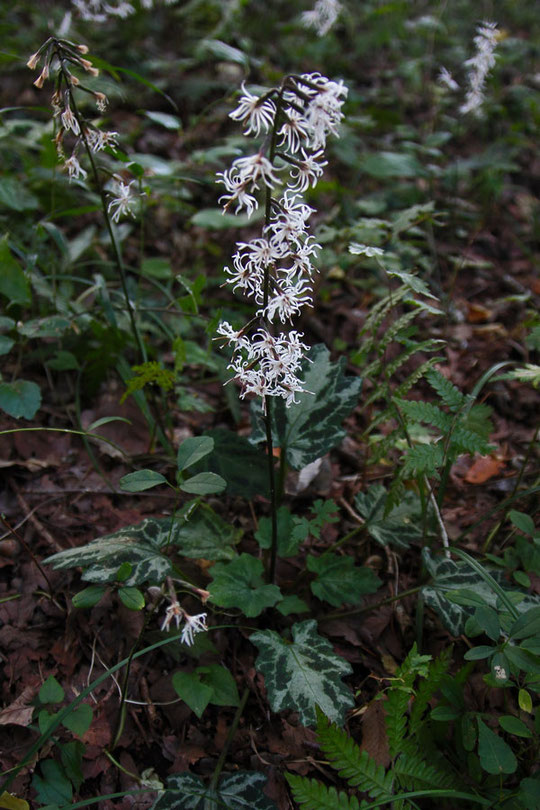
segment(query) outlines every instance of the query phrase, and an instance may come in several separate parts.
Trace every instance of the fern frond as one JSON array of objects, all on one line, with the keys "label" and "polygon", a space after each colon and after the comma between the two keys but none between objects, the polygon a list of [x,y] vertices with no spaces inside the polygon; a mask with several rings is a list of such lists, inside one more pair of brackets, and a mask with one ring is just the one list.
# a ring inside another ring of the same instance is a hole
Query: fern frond
[{"label": "fern frond", "polygon": [[355,796],[349,797],[342,791],[338,791],[333,787],[327,787],[322,783],[316,780],[289,773],[285,775],[291,789],[294,800],[307,810],[359,810],[366,806],[365,802],[359,803]]},{"label": "fern frond", "polygon": [[405,457],[405,461],[401,473],[403,477],[415,478],[424,474],[430,477],[438,477],[437,468],[442,466],[444,459],[444,451],[441,444],[420,444],[409,449]]},{"label": "fern frond", "polygon": [[394,771],[397,776],[401,785],[410,789],[422,789],[426,787],[433,788],[450,788],[455,786],[455,781],[452,774],[445,771],[441,771],[432,765],[426,763],[425,759],[418,753],[413,754],[405,753],[399,756],[394,766]]},{"label": "fern frond", "polygon": [[[367,409],[372,404],[379,399],[388,399],[389,395],[389,389],[387,383],[383,381],[376,384],[375,388],[362,404],[362,411]],[[389,413],[385,410],[385,419],[379,419],[379,423],[386,420],[392,418],[393,414]],[[370,429],[374,427],[370,421]],[[365,379],[367,375],[364,374]]]},{"label": "fern frond", "polygon": [[417,342],[409,342],[404,352],[387,365],[386,372],[388,378],[392,376],[401,366],[415,354],[422,352],[437,351],[443,345],[444,341],[433,339]]},{"label": "fern frond", "polygon": [[407,287],[404,285],[393,291],[391,295],[387,295],[371,307],[371,311],[364,324],[360,334],[368,333],[374,335],[382,323],[384,319],[394,306],[401,301],[407,291]]},{"label": "fern frond", "polygon": [[443,651],[440,656],[431,663],[429,669],[427,678],[421,680],[417,688],[415,699],[410,711],[409,732],[411,736],[416,734],[422,724],[424,714],[428,706],[430,700],[438,690],[442,680],[446,673],[452,659],[452,653],[453,649],[451,645]]},{"label": "fern frond", "polygon": [[393,688],[388,692],[385,708],[385,720],[390,756],[394,759],[402,750],[405,739],[407,726],[407,712],[410,695],[408,691]]},{"label": "fern frond", "polygon": [[444,412],[434,404],[422,401],[404,400],[396,401],[396,405],[409,422],[423,422],[434,426],[443,432],[449,431],[452,424],[452,417],[448,414]]},{"label": "fern frond", "polygon": [[453,431],[451,445],[453,449],[460,453],[467,453],[471,454],[478,453],[481,455],[488,455],[495,448],[487,442],[484,438],[474,431],[459,426]]},{"label": "fern frond", "polygon": [[360,791],[368,793],[373,799],[382,799],[392,796],[392,774],[386,773],[384,767],[378,764],[366,751],[362,751],[354,741],[347,733],[329,721],[322,713],[318,711],[317,735],[321,749],[332,765],[342,778],[346,779],[351,786],[357,787]]},{"label": "fern frond", "polygon": [[462,421],[462,426],[475,432],[483,438],[487,440],[493,429],[493,424],[490,418],[492,412],[492,408],[486,404],[480,403],[472,406]]},{"label": "fern frond", "polygon": [[398,318],[386,329],[384,334],[378,342],[377,347],[379,354],[382,354],[388,345],[394,340],[395,340],[397,335],[417,317],[417,311],[413,310],[409,310]]},{"label": "fern frond", "polygon": [[429,383],[438,394],[446,406],[453,412],[459,411],[464,405],[466,401],[466,397],[448,380],[438,371],[434,369],[425,376]]},{"label": "fern frond", "polygon": [[431,370],[436,363],[440,362],[444,359],[440,357],[435,357],[429,359],[416,368],[394,391],[394,396],[401,398],[421,379],[427,375],[427,372]]}]

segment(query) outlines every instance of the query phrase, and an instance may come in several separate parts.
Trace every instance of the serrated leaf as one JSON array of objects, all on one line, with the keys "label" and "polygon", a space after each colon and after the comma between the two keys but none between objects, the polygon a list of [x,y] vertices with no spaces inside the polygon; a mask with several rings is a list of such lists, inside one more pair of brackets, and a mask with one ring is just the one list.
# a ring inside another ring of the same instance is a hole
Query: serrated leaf
[{"label": "serrated leaf", "polygon": [[199,676],[195,673],[191,673],[179,671],[173,674],[172,681],[175,691],[196,715],[200,719],[210,700],[214,690],[209,686],[202,683]]},{"label": "serrated leaf", "polygon": [[152,806],[151,810],[278,810],[275,804],[264,792],[267,780],[263,773],[255,772],[244,772],[240,771],[225,776],[220,780],[216,791],[211,791],[198,776],[188,773],[177,774],[167,779],[167,791]]},{"label": "serrated leaf", "polygon": [[405,456],[402,470],[404,478],[415,478],[424,475],[431,477],[438,477],[438,469],[442,466],[444,459],[444,449],[441,443],[433,443],[431,444],[418,444],[408,449]]},{"label": "serrated leaf", "polygon": [[66,716],[62,723],[67,728],[75,734],[82,737],[90,727],[93,718],[93,714],[91,706],[85,703],[82,703]]},{"label": "serrated leaf", "polygon": [[349,556],[341,556],[331,553],[326,553],[319,557],[308,555],[307,560],[307,566],[308,570],[317,574],[317,578],[311,584],[311,590],[318,598],[336,607],[345,603],[356,604],[361,603],[363,595],[375,592],[382,583],[371,568],[355,566],[353,558]]},{"label": "serrated leaf", "polygon": [[315,708],[317,704],[325,714],[336,723],[343,724],[346,712],[354,703],[352,693],[340,678],[352,672],[352,668],[348,662],[335,654],[330,643],[318,634],[316,621],[308,620],[292,626],[293,642],[283,639],[275,631],[265,630],[255,632],[249,639],[260,649],[255,666],[264,676],[270,706],[275,713],[289,708],[299,713],[301,722],[305,725],[313,725],[317,722]]},{"label": "serrated leaf", "polygon": [[143,593],[138,588],[131,586],[118,588],[118,595],[124,606],[130,610],[139,611],[143,609],[145,605],[145,601]]},{"label": "serrated leaf", "polygon": [[4,410],[7,414],[17,419],[22,417],[26,419],[32,419],[35,415],[41,404],[41,393],[38,385],[33,382],[22,380],[17,380],[13,382],[0,382],[0,409]]},{"label": "serrated leaf", "polygon": [[199,437],[191,437],[185,440],[180,446],[177,453],[177,467],[179,471],[183,471],[199,461],[214,450],[214,440],[208,436],[201,436]]},{"label": "serrated leaf", "polygon": [[223,429],[215,429],[204,434],[214,440],[214,448],[212,452],[196,465],[195,471],[206,471],[213,472],[221,476],[227,482],[226,491],[228,495],[239,495],[247,499],[252,499],[257,494],[268,496],[268,461],[266,455],[259,448],[255,447],[244,437],[239,435],[232,431]]},{"label": "serrated leaf", "polygon": [[512,750],[504,740],[496,734],[478,718],[478,753],[482,767],[487,773],[494,774],[510,774],[515,772],[517,768],[517,760]]},{"label": "serrated leaf", "polygon": [[55,704],[60,703],[64,700],[65,694],[64,689],[53,675],[50,675],[40,688],[39,693],[39,699],[42,704]]},{"label": "serrated leaf", "polygon": [[144,469],[127,474],[120,479],[120,488],[127,492],[138,492],[147,490],[163,483],[167,483],[167,479],[161,474],[149,469]]},{"label": "serrated leaf", "polygon": [[407,491],[398,504],[385,515],[388,493],[382,485],[372,485],[366,493],[359,492],[355,498],[355,508],[366,521],[366,529],[373,538],[382,545],[392,544],[406,549],[412,542],[422,539],[421,507],[419,497],[413,492]]},{"label": "serrated leaf", "polygon": [[226,563],[216,563],[210,570],[213,579],[208,588],[211,601],[222,607],[237,607],[248,617],[254,617],[260,614],[263,610],[276,604],[282,598],[280,590],[276,585],[266,584],[263,579],[264,568],[262,562],[246,553],[242,553],[238,558]]},{"label": "serrated leaf", "polygon": [[[311,348],[304,361],[299,376],[305,383],[306,393],[298,394],[298,402],[287,408],[281,397],[273,403],[273,423],[272,428],[276,444],[285,453],[287,462],[294,469],[299,470],[326,454],[331,449],[339,444],[346,435],[341,425],[344,418],[349,415],[358,402],[363,381],[359,377],[345,376],[346,357],[341,357],[337,363],[331,363],[328,349],[321,343]],[[250,440],[256,443],[265,440],[265,431],[262,422],[260,404],[251,403],[253,430]]]},{"label": "serrated leaf", "polygon": [[86,588],[73,596],[72,601],[74,607],[81,609],[87,609],[96,605],[107,591],[107,587],[102,585],[93,585]]},{"label": "serrated leaf", "polygon": [[358,800],[354,795],[350,797],[343,791],[338,792],[333,786],[328,787],[315,779],[311,779],[287,772],[285,776],[289,784],[294,800],[307,810],[342,810],[357,810],[364,805],[359,805]]},{"label": "serrated leaf", "polygon": [[223,492],[227,485],[225,480],[220,476],[211,472],[203,472],[197,474],[180,484],[180,489],[190,494],[204,495]]}]

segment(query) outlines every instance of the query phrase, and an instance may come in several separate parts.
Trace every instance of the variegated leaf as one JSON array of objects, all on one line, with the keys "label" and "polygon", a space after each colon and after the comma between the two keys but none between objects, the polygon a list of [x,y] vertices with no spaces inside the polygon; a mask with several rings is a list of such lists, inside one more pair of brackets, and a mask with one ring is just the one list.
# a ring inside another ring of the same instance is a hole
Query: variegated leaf
[{"label": "variegated leaf", "polygon": [[303,725],[316,725],[316,705],[334,722],[343,725],[346,711],[355,704],[350,689],[340,680],[343,676],[351,673],[352,669],[349,663],[335,654],[331,644],[317,633],[317,624],[315,620],[306,620],[292,626],[293,642],[281,638],[276,632],[269,630],[256,631],[249,639],[260,649],[255,666],[264,676],[269,703],[275,713],[287,708],[297,711]]},{"label": "variegated leaf", "polygon": [[[311,348],[303,364],[299,376],[305,383],[306,392],[297,395],[297,403],[287,408],[283,399],[277,399],[273,404],[273,431],[276,445],[281,447],[290,466],[298,470],[315,461],[341,442],[345,435],[341,423],[357,404],[363,382],[360,377],[345,376],[344,371],[346,360],[343,356],[337,363],[331,363],[328,348],[320,344]],[[256,443],[266,440],[260,406],[252,404],[253,431],[249,441]]]},{"label": "variegated leaf", "polygon": [[239,772],[225,775],[220,781],[216,792],[203,784],[201,777],[188,773],[177,774],[168,778],[167,783],[167,792],[156,800],[152,806],[151,810],[277,810],[275,803],[263,792],[267,779],[261,772]]},{"label": "variegated leaf", "polygon": [[385,511],[388,494],[384,486],[375,483],[365,493],[359,492],[355,498],[355,507],[359,513],[366,521],[366,529],[375,540],[382,545],[391,544],[403,548],[407,548],[411,542],[422,539],[421,505],[418,496],[413,492],[406,492],[398,504],[385,515]]},{"label": "variegated leaf", "polygon": [[[465,589],[472,592],[487,607],[498,608],[498,596],[481,577],[464,562],[455,562],[445,557],[433,558],[427,550],[423,550],[423,557],[426,567],[432,577],[432,582],[421,589],[425,604],[435,610],[444,625],[455,637],[465,632],[465,623],[470,616],[474,615],[475,606],[454,603],[446,594]],[[540,597],[522,593],[522,599],[513,604],[519,613],[525,613],[529,608],[540,605]],[[503,571],[489,568],[489,573],[508,594],[519,593],[518,588],[510,588]]]}]

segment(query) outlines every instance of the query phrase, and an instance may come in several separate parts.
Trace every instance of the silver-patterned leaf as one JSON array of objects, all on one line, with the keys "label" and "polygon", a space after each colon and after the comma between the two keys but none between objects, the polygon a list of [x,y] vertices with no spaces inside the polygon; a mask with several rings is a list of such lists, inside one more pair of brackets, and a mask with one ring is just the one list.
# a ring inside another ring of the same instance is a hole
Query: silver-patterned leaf
[{"label": "silver-patterned leaf", "polygon": [[[288,464],[298,471],[322,456],[339,444],[345,436],[341,423],[357,404],[363,382],[360,377],[345,376],[344,371],[346,360],[343,356],[337,363],[331,363],[328,348],[321,344],[310,348],[299,375],[305,383],[306,392],[297,395],[297,403],[287,408],[282,398],[273,402],[273,432],[276,444],[285,452]],[[260,405],[252,404],[253,431],[249,441],[256,443],[266,440]]]},{"label": "silver-patterned leaf", "polygon": [[388,493],[384,486],[375,483],[365,493],[359,492],[355,498],[355,507],[359,513],[366,521],[366,529],[375,540],[382,545],[390,544],[398,547],[407,548],[411,542],[421,540],[422,536],[421,506],[419,497],[413,492],[406,492],[398,504],[385,515],[386,504]]},{"label": "silver-patterned leaf", "polygon": [[306,620],[292,626],[293,642],[281,638],[275,631],[267,630],[256,631],[249,639],[260,649],[255,666],[264,676],[269,703],[275,713],[287,708],[297,711],[303,725],[315,725],[317,704],[332,721],[343,725],[346,711],[354,705],[352,693],[342,681],[342,677],[353,672],[349,663],[334,653],[332,645],[317,632],[316,620]]},{"label": "silver-patterned leaf", "polygon": [[277,810],[275,803],[263,792],[267,779],[262,773],[241,771],[233,774],[228,774],[220,780],[217,791],[212,790],[204,784],[201,778],[193,774],[187,773],[177,774],[168,778],[167,783],[167,792],[156,800],[152,806],[151,810]]}]

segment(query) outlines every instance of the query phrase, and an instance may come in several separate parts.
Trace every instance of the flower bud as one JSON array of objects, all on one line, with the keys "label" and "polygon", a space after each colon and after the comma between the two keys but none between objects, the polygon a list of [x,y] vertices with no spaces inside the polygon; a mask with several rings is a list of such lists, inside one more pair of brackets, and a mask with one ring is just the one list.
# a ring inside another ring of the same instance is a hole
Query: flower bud
[{"label": "flower bud", "polygon": [[35,69],[40,60],[40,55],[39,51],[31,55],[27,62],[27,67],[31,69]]}]

